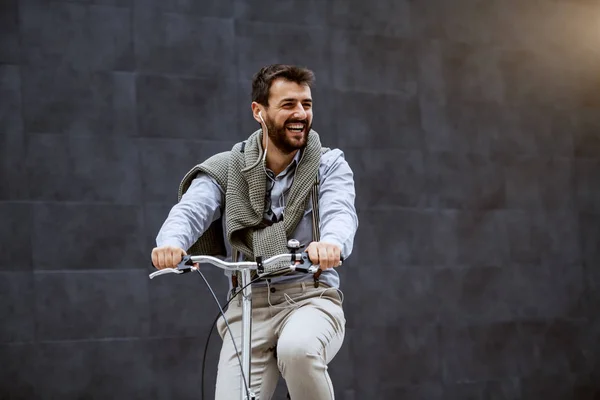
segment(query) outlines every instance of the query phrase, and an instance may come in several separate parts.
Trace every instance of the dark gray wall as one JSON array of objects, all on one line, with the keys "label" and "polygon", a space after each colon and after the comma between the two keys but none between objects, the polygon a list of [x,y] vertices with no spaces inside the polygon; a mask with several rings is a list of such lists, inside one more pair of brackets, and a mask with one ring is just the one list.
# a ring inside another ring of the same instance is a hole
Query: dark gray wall
[{"label": "dark gray wall", "polygon": [[[600,267],[600,97],[598,20],[600,7],[596,0],[522,2],[518,1],[301,0],[293,1],[224,0],[214,1],[106,0],[73,1],[3,0],[0,6],[0,398],[131,398],[199,398],[199,370],[207,330],[217,311],[199,277],[189,276],[148,281],[148,261],[155,234],[175,199],[178,181],[190,166],[246,137],[256,127],[250,117],[249,82],[257,68],[272,62],[300,63],[317,73],[315,128],[328,146],[341,146],[355,172],[360,226],[353,256],[341,270],[348,323],[346,343],[330,369],[339,399],[591,399],[600,397]],[[218,338],[209,354],[208,393],[213,394]],[[205,271],[222,295],[226,283],[219,272]]]}]

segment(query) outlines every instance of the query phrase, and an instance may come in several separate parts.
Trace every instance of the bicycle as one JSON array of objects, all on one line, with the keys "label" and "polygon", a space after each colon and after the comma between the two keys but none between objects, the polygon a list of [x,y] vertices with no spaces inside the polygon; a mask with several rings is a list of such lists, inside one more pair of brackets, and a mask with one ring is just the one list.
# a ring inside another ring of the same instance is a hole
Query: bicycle
[{"label": "bicycle", "polygon": [[[313,274],[318,271],[319,267],[312,264],[306,252],[297,252],[302,247],[297,240],[292,239],[287,242],[290,253],[277,255],[264,260],[260,256],[254,261],[227,262],[213,256],[184,256],[176,268],[167,268],[153,272],[149,275],[150,279],[163,275],[172,273],[179,274],[196,271],[202,276],[219,308],[220,314],[224,319],[228,331],[231,336],[241,370],[240,400],[258,400],[256,396],[250,389],[251,341],[252,313],[252,283],[271,274],[284,272],[287,268],[280,268],[276,270],[266,271],[266,267],[290,260],[289,271],[308,273]],[[241,287],[237,292],[233,292],[227,304],[241,292],[242,298],[242,333],[241,358],[223,309],[216,296],[206,279],[194,264],[208,263],[225,270],[241,274]],[[251,270],[256,270],[257,275],[253,280]]]}]

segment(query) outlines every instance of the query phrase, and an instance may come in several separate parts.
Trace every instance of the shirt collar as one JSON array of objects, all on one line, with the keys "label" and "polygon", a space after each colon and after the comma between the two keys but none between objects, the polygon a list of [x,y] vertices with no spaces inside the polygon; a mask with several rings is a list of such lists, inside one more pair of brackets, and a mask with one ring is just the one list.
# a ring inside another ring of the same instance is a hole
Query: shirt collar
[{"label": "shirt collar", "polygon": [[[288,174],[293,170],[295,170],[296,167],[299,163],[302,153],[303,149],[300,149],[296,154],[290,163],[278,176],[284,176]],[[268,171],[272,173],[271,169],[267,169]]]}]

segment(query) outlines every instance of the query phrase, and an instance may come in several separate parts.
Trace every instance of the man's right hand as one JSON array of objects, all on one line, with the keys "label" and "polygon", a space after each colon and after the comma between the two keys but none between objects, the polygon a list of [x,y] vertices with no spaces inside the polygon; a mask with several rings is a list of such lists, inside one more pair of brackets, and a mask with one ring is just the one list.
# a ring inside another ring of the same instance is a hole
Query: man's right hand
[{"label": "man's right hand", "polygon": [[154,248],[151,255],[153,265],[160,270],[166,268],[175,268],[179,262],[181,262],[183,257],[188,254],[184,250],[178,247],[174,246],[163,246]]}]

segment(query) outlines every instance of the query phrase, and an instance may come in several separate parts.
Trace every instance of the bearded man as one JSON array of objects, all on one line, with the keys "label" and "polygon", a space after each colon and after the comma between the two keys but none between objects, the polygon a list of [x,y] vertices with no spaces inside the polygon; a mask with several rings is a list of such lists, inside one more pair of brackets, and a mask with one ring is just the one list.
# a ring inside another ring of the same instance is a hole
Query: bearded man
[{"label": "bearded man", "polygon": [[[318,134],[312,129],[313,105],[311,90],[314,80],[314,72],[298,66],[275,64],[263,68],[252,78],[252,116],[261,126],[246,141],[236,144],[230,151],[218,154],[193,168],[184,178],[180,186],[179,201],[171,210],[156,239],[157,247],[152,250],[152,262],[157,269],[174,268],[186,254],[219,255],[229,260],[254,260],[256,256],[269,257],[290,251],[285,246],[291,237],[307,245],[305,250],[313,264],[320,266],[316,274],[288,273],[257,280],[252,286],[251,390],[261,399],[271,399],[281,373],[293,400],[333,399],[335,393],[326,367],[342,346],[345,332],[345,322],[339,276],[335,268],[350,255],[358,222],[354,204],[355,191],[352,171],[340,150],[323,147]],[[220,317],[217,326],[223,342],[220,355],[216,387],[216,400],[240,399],[240,368],[232,337],[239,342],[241,335],[241,304],[234,299],[225,313],[233,334],[228,334],[224,318]],[[239,292],[239,281],[234,273],[229,278],[231,296]]]}]

